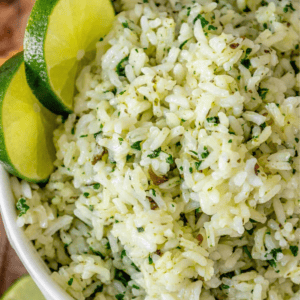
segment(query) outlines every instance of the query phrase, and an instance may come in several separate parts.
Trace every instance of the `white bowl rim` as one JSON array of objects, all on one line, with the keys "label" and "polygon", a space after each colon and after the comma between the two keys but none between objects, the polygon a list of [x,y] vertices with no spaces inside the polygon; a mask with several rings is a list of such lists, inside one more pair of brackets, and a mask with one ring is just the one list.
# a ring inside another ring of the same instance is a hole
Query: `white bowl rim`
[{"label": "white bowl rim", "polygon": [[50,276],[50,271],[39,255],[31,242],[26,238],[23,228],[18,227],[16,222],[17,214],[15,207],[15,197],[14,197],[11,189],[9,175],[0,164],[0,209],[2,218],[6,232],[11,244],[25,267],[45,296],[47,300],[70,300],[74,299],[63,290]]}]

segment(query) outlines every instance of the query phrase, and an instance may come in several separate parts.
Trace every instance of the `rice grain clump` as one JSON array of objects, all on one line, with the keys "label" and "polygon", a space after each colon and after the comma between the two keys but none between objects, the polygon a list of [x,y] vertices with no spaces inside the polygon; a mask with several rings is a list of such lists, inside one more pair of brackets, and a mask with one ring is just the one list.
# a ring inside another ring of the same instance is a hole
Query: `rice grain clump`
[{"label": "rice grain clump", "polygon": [[52,276],[74,299],[117,300],[141,299],[184,300],[243,299],[300,300],[299,155],[299,67],[299,1],[202,1],[130,0],[117,3],[122,12],[118,14],[112,32],[97,43],[97,53],[95,61],[83,69],[76,82],[75,112],[66,119],[58,119],[59,125],[54,138],[57,151],[56,170],[44,188],[11,178],[19,212],[18,222],[52,272]]}]

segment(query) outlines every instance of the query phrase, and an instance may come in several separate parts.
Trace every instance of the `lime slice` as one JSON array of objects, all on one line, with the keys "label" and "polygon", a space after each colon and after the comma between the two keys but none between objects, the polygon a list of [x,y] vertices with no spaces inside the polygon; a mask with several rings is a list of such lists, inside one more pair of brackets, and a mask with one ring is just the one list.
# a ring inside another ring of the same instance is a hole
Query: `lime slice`
[{"label": "lime slice", "polygon": [[45,298],[34,282],[32,278],[28,275],[25,275],[15,282],[4,294],[0,299],[1,300],[45,300]]},{"label": "lime slice", "polygon": [[24,56],[26,67],[26,74],[29,85],[40,102],[51,111],[58,114],[63,114],[72,112],[73,106],[73,98],[75,90],[75,79],[79,67],[79,63],[83,58],[90,57],[95,53],[96,43],[99,39],[107,34],[111,27],[115,16],[113,7],[110,0],[37,0],[30,15],[25,34],[24,43]]},{"label": "lime slice", "polygon": [[55,157],[55,150],[52,139],[55,122],[55,116],[42,105],[38,101],[33,94],[26,81],[23,53],[21,52],[7,61],[0,69],[0,160],[11,174],[32,182],[46,182],[53,169],[53,164]]}]

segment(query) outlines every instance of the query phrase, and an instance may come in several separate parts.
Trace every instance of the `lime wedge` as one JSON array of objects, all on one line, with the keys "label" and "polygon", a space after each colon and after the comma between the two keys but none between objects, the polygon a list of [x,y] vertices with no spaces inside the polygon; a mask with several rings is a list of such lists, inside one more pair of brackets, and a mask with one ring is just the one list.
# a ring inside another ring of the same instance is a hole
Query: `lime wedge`
[{"label": "lime wedge", "polygon": [[73,98],[75,90],[75,80],[81,60],[87,57],[91,57],[91,54],[95,52],[97,41],[108,33],[111,27],[115,16],[113,7],[110,0],[37,0],[30,15],[25,34],[24,43],[24,56],[26,68],[26,74],[29,85],[40,102],[51,111],[57,114],[64,114],[72,112],[73,106]]},{"label": "lime wedge", "polygon": [[0,299],[1,300],[45,300],[45,298],[34,282],[32,278],[28,275],[25,275],[16,281],[4,294]]},{"label": "lime wedge", "polygon": [[0,69],[0,160],[8,171],[12,174],[26,180],[33,182],[46,182],[54,168],[53,164],[55,157],[55,150],[52,139],[55,122],[55,115],[42,106],[33,94],[26,81],[23,53],[21,52],[7,61]]}]

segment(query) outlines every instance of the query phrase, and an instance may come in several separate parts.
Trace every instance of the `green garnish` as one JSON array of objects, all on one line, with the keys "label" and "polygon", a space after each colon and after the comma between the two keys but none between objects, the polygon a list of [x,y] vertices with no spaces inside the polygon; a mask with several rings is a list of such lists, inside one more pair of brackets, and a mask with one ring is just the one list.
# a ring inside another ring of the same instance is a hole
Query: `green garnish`
[{"label": "green garnish", "polygon": [[125,69],[124,64],[127,60],[128,62],[129,56],[127,56],[121,60],[116,67],[116,71],[119,76],[125,76]]},{"label": "green garnish", "polygon": [[151,154],[146,157],[152,158],[150,159],[157,158],[158,157],[161,151],[161,147],[157,148],[159,149],[154,150],[152,154]]},{"label": "green garnish", "polygon": [[141,145],[140,145],[142,141],[138,141],[134,143],[131,145],[131,148],[139,151],[141,150]]},{"label": "green garnish", "polygon": [[24,198],[20,198],[17,203],[16,206],[17,210],[20,212],[18,216],[20,217],[25,214],[26,214],[26,213],[29,209],[30,208],[26,203],[26,199]]}]

